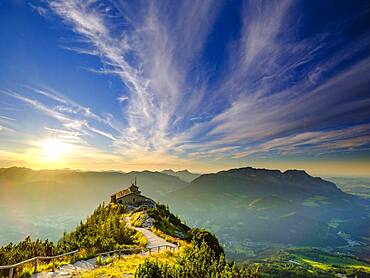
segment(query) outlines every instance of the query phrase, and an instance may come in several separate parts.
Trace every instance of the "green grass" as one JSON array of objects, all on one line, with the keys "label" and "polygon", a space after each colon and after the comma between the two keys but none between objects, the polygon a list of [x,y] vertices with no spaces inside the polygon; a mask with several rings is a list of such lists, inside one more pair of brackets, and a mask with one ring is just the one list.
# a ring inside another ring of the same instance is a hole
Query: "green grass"
[{"label": "green grass", "polygon": [[318,268],[326,271],[331,269],[331,266],[330,266],[326,264],[314,261],[309,259],[305,259],[301,258],[301,259],[297,261],[306,263],[315,268]]},{"label": "green grass", "polygon": [[245,259],[247,258],[251,258],[256,256],[256,254],[253,249],[250,248],[246,246],[240,245],[231,245],[233,246],[225,247],[224,246],[225,252],[226,254],[230,254],[233,260],[237,262],[241,262]]},{"label": "green grass", "polygon": [[332,263],[324,263],[315,261],[308,259],[300,259],[304,262],[315,268],[318,268],[322,270],[327,271],[337,267],[336,266],[344,267],[347,268],[351,268],[360,269],[366,272],[370,273],[370,266],[362,264],[356,261],[352,262],[355,264],[351,264],[351,261],[342,260],[338,259],[336,260],[332,260]]},{"label": "green grass", "polygon": [[[323,249],[308,247],[295,247],[297,248],[282,249],[278,248],[273,252],[269,254],[267,253],[265,257],[260,257],[256,259],[248,259],[241,263],[247,267],[262,262],[261,267],[260,277],[336,277],[339,273],[347,276],[348,277],[355,277],[361,273],[370,273],[370,264],[367,263],[359,259],[355,256],[338,253],[329,253]],[[299,264],[288,262],[291,260],[296,262]]]},{"label": "green grass", "polygon": [[122,277],[123,274],[130,275],[134,275],[137,267],[144,262],[145,258],[149,258],[150,260],[159,261],[163,263],[175,264],[180,253],[174,252],[164,252],[153,254],[149,257],[140,255],[133,255],[124,257],[121,259],[115,259],[110,261],[109,263],[91,271],[85,271],[74,274],[78,277],[86,278],[105,277]]},{"label": "green grass", "polygon": [[370,265],[353,257],[342,254],[331,254],[318,250],[313,249],[309,249],[306,251],[303,249],[297,249],[299,250],[289,252],[293,255],[292,259],[300,263],[308,265],[314,268],[320,269],[326,271],[333,270],[341,268],[356,269],[361,269],[366,272],[370,272]]},{"label": "green grass", "polygon": [[142,227],[143,222],[144,222],[147,217],[147,215],[145,211],[136,211],[138,212],[133,212],[130,216],[131,225],[135,227]]}]

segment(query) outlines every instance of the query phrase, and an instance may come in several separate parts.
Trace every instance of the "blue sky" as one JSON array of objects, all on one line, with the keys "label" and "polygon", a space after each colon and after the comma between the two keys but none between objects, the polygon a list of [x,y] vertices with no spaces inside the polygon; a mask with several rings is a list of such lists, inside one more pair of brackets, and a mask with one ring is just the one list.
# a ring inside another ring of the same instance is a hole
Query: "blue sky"
[{"label": "blue sky", "polygon": [[38,168],[67,167],[85,169],[141,169],[188,168],[195,171],[209,171],[247,165],[282,169],[303,168],[314,174],[332,175],[336,174],[365,175],[370,172],[370,3],[366,1],[83,1],[72,0],[9,1],[0,2],[0,166],[7,167],[17,165]]}]

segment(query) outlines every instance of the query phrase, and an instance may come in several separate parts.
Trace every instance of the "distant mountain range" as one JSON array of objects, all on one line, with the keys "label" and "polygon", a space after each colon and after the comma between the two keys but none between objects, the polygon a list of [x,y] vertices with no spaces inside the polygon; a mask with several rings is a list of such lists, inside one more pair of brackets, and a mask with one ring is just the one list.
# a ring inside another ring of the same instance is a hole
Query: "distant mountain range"
[{"label": "distant mountain range", "polygon": [[165,174],[159,172],[143,171],[133,171],[128,173],[112,171],[99,172],[89,171],[63,170],[34,170],[27,168],[14,167],[10,168],[0,168],[0,184],[21,185],[23,190],[27,188],[46,187],[66,190],[70,188],[74,191],[84,191],[83,195],[93,195],[92,199],[100,198],[100,202],[107,200],[110,195],[123,188],[128,186],[136,177],[143,193],[151,196],[155,199],[168,193],[179,189],[188,185],[188,183],[174,176]]},{"label": "distant mountain range", "polygon": [[[162,200],[166,194],[187,186],[189,184],[176,177],[156,172],[147,171],[126,173],[109,171],[110,172],[87,172],[71,170],[33,170],[26,168],[11,167],[13,168],[0,169],[0,220],[3,214],[7,214],[7,207],[2,211],[2,206],[9,206],[19,212],[18,218],[24,217],[27,222],[30,217],[37,217],[41,223],[42,219],[52,214],[59,215],[62,210],[71,223],[84,219],[98,204],[110,202],[110,196],[115,193],[129,186],[132,181],[136,178],[141,190],[144,195],[149,196],[155,201]],[[0,241],[5,232],[1,228],[5,224],[0,221]],[[6,238],[15,238],[7,232]],[[63,226],[62,224],[57,226],[61,229],[61,233],[63,233]],[[51,225],[48,234],[52,233]],[[70,223],[68,229],[74,227]],[[16,234],[14,230],[11,234]],[[27,215],[32,213],[32,216]]]},{"label": "distant mountain range", "polygon": [[202,174],[192,173],[187,170],[175,171],[171,169],[166,169],[168,170],[164,170],[160,172],[168,175],[175,176],[179,178],[184,181],[189,182],[193,181],[195,179],[201,175]]},{"label": "distant mountain range", "polygon": [[[334,183],[308,175],[305,171],[291,170],[283,172],[277,170],[257,169],[249,167],[222,171],[211,174],[195,174],[185,170],[181,171],[165,170],[161,172],[144,171],[127,173],[110,171],[106,172],[88,172],[69,170],[41,170],[37,171],[26,168],[13,167],[0,169],[0,195],[13,205],[21,204],[30,210],[47,207],[47,212],[57,212],[61,209],[73,212],[83,208],[82,216],[103,201],[108,202],[110,195],[126,187],[136,177],[142,193],[156,200],[170,205],[171,209],[186,220],[188,224],[213,230],[226,246],[235,245],[249,246],[250,242],[270,242],[274,243],[315,246],[347,246],[359,244],[369,244],[370,238],[370,201],[341,191]],[[44,210],[38,209],[35,214],[39,213]],[[2,200],[0,196],[0,209]]]},{"label": "distant mountain range", "polygon": [[168,201],[176,212],[185,217],[189,223],[206,227],[214,231],[224,242],[236,240],[242,242],[248,239],[254,241],[266,241],[289,244],[317,246],[338,246],[350,244],[357,244],[353,241],[362,241],[364,237],[370,237],[370,230],[366,223],[370,223],[370,202],[352,195],[342,192],[334,183],[308,175],[305,171],[291,170],[284,172],[276,170],[256,169],[248,167],[247,168],[233,169],[212,174],[201,175],[190,183],[190,185],[167,195]]}]

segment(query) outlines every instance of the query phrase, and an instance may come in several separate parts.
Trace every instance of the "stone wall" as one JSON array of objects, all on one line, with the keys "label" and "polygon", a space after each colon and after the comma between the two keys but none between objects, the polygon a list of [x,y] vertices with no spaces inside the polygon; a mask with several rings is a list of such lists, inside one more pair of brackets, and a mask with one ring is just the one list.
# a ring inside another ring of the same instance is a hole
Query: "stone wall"
[{"label": "stone wall", "polygon": [[139,195],[134,194],[130,194],[118,199],[117,202],[118,203],[125,205],[133,205],[143,203],[147,201],[147,198],[144,197]]}]

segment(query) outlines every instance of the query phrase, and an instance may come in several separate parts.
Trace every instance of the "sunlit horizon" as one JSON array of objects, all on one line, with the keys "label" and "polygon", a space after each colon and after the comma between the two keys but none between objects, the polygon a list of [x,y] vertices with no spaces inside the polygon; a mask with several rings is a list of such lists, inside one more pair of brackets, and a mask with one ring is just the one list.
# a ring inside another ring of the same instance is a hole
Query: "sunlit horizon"
[{"label": "sunlit horizon", "polygon": [[347,177],[370,178],[368,170],[370,166],[369,164],[359,163],[355,164],[326,162],[325,164],[319,163],[315,163],[315,165],[307,165],[307,163],[300,164],[292,162],[290,163],[264,163],[228,164],[216,166],[205,167],[204,164],[197,167],[192,163],[187,164],[183,163],[179,165],[162,164],[156,165],[156,163],[148,164],[133,164],[129,165],[124,163],[113,166],[104,166],[109,164],[109,162],[100,162],[98,166],[87,165],[83,167],[65,162],[59,160],[41,164],[33,163],[25,163],[19,162],[12,164],[6,164],[0,163],[0,168],[13,168],[11,167],[28,168],[34,170],[67,170],[88,172],[90,171],[105,172],[114,171],[121,172],[150,171],[158,172],[170,169],[176,171],[188,170],[190,172],[198,174],[202,174],[215,173],[220,171],[238,168],[252,167],[252,168],[272,170],[279,170],[282,172],[289,170],[302,170],[313,176],[317,176],[325,178],[330,177]]},{"label": "sunlit horizon", "polygon": [[4,1],[0,3],[0,17],[2,34],[0,74],[0,167],[22,166],[34,169],[54,169],[109,170],[130,171],[139,170],[188,169],[193,172],[205,173],[247,166],[272,169],[302,169],[315,176],[370,176],[370,99],[369,86],[370,64],[369,25],[361,4],[338,2],[334,11],[330,5],[317,2],[277,1],[268,4],[262,1],[219,2],[205,1],[185,1],[180,3],[155,1],[150,5],[140,2],[131,3],[67,0],[31,1]]}]

